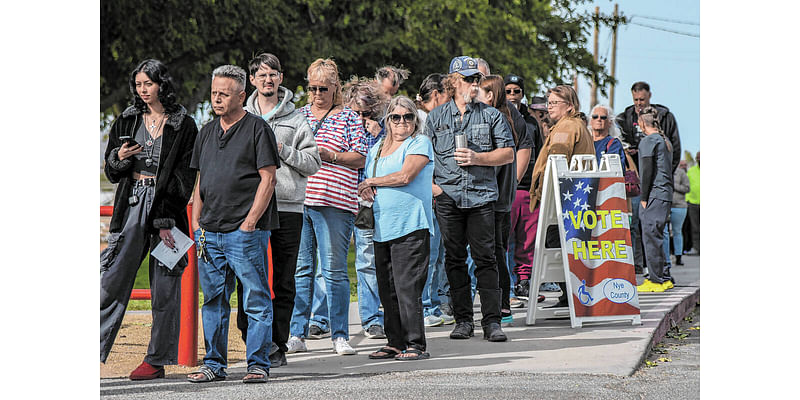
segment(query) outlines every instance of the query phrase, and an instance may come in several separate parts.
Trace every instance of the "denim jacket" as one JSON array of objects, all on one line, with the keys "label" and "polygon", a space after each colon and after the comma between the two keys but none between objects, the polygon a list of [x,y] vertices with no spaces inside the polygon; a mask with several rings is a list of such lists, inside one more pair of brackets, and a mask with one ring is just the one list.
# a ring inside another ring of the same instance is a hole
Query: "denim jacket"
[{"label": "denim jacket", "polygon": [[497,200],[498,192],[495,167],[485,166],[472,166],[462,167],[457,165],[454,159],[455,143],[455,135],[462,134],[466,135],[469,148],[476,152],[488,152],[497,148],[514,147],[514,142],[511,131],[506,120],[498,110],[479,102],[467,104],[463,119],[454,101],[452,100],[431,111],[426,120],[424,134],[432,139],[435,160],[434,181],[461,208],[471,208],[478,207]]}]

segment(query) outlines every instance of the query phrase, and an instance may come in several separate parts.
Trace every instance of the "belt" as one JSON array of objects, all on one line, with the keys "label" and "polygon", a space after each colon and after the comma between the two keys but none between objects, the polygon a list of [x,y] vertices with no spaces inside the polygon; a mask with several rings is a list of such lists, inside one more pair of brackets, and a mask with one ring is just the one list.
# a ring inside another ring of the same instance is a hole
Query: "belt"
[{"label": "belt", "polygon": [[142,178],[144,179],[136,180],[134,183],[134,187],[143,186],[155,186],[155,179],[153,178]]}]

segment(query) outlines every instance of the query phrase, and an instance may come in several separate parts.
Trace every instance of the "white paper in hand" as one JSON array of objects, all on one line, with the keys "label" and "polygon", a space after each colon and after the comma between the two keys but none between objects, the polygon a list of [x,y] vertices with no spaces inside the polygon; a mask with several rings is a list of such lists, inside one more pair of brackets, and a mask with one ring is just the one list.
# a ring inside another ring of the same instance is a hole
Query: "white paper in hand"
[{"label": "white paper in hand", "polygon": [[194,243],[188,236],[175,227],[170,230],[175,241],[175,247],[172,249],[166,246],[163,242],[159,243],[151,253],[152,255],[171,270],[181,258],[189,249]]}]

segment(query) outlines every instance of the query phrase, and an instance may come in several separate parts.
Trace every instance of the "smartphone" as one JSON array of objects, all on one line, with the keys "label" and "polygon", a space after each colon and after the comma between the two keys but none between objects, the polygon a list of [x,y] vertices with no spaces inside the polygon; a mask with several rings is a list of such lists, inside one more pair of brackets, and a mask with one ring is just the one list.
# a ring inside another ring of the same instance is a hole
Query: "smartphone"
[{"label": "smartphone", "polygon": [[129,147],[134,147],[132,146],[138,145],[138,141],[137,143],[134,138],[130,136],[121,136],[118,138],[124,142],[124,143],[128,144]]}]

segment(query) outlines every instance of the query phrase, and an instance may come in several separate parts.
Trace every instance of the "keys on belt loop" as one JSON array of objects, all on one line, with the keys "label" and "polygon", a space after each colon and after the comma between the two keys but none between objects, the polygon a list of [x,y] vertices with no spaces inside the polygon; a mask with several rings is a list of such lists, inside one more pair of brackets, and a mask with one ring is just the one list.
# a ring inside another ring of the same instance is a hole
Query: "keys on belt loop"
[{"label": "keys on belt loop", "polygon": [[201,228],[201,234],[198,240],[197,253],[197,257],[202,259],[205,263],[211,263],[211,259],[207,252],[205,234],[205,230]]}]

